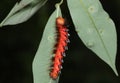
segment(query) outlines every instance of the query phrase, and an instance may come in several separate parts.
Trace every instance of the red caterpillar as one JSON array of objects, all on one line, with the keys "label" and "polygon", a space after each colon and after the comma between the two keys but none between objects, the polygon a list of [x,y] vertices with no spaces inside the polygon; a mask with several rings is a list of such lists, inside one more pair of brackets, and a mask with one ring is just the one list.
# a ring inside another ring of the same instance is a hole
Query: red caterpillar
[{"label": "red caterpillar", "polygon": [[68,30],[66,26],[65,25],[65,21],[62,17],[58,17],[57,19],[56,17],[56,26],[58,34],[57,40],[57,44],[55,45],[55,49],[54,53],[55,55],[53,59],[53,64],[52,68],[50,72],[50,77],[53,79],[57,79],[57,77],[58,77],[61,70],[62,65],[62,61],[65,51],[67,47],[67,44],[69,40],[68,41],[68,37],[69,33],[68,35]]}]

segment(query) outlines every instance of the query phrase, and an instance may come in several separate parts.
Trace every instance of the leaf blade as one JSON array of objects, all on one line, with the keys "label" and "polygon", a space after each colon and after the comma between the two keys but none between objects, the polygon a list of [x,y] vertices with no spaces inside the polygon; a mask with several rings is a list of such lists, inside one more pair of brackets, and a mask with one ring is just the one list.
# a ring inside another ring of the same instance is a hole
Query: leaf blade
[{"label": "leaf blade", "polygon": [[47,23],[43,34],[42,39],[40,43],[39,47],[34,59],[33,64],[33,69],[34,83],[58,83],[59,78],[56,80],[52,80],[49,75],[51,64],[52,64],[52,60],[51,60],[53,56],[53,52],[54,46],[56,42],[56,34],[57,36],[56,31],[55,24],[56,14],[57,10],[54,11],[54,12],[50,17]]},{"label": "leaf blade", "polygon": [[[5,19],[0,23],[0,27],[7,25],[13,25],[21,23],[27,21],[37,10],[38,12],[38,8],[39,9],[45,4],[47,0],[42,1],[42,0],[40,1],[42,2],[37,2],[32,0],[23,0],[19,3],[16,3],[15,5]],[[33,4],[32,6],[32,2],[34,4],[36,2],[36,3],[35,7]],[[27,6],[29,7],[26,7]]]},{"label": "leaf blade", "polygon": [[[71,15],[72,18],[75,25],[76,30],[79,36],[82,40],[85,45],[91,50],[96,53],[98,57],[99,57],[104,61],[113,69],[117,76],[118,74],[115,65],[115,61],[117,46],[117,40],[115,26],[113,22],[109,17],[109,15],[105,12],[100,3],[99,0],[68,0],[68,7],[70,11]],[[77,3],[75,5],[71,4],[73,3]],[[79,16],[79,20],[78,18]],[[111,40],[112,38],[112,42]]]}]

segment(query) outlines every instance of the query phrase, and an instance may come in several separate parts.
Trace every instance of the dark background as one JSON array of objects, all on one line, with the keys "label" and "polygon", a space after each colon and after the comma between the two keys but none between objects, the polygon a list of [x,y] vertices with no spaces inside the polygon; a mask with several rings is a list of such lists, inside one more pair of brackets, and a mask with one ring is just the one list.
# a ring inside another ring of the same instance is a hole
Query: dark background
[{"label": "dark background", "polygon": [[[26,22],[17,25],[11,26],[7,26],[0,28],[0,83],[33,83],[32,68],[32,63],[40,41],[44,27],[50,15],[54,10],[54,4],[60,0],[49,0],[46,4],[46,5],[42,7],[39,11]],[[68,20],[70,32],[69,33],[71,34],[70,39],[69,49],[66,53],[67,57],[64,60],[63,68],[59,83],[120,83],[120,77],[115,75],[111,68],[99,58],[92,52],[90,50],[86,48],[77,35],[74,29],[71,18],[70,17],[69,12],[66,6],[66,0],[62,6],[62,8],[63,16]],[[118,38],[118,49],[116,61],[116,65],[119,75],[120,73],[120,49],[119,51],[120,45],[120,35],[119,37],[120,32],[119,27],[120,29],[120,0],[100,0],[103,5],[104,9],[108,12],[110,16],[114,21],[116,25],[117,32]],[[0,22],[2,21],[9,12],[10,10],[14,5],[17,1],[18,0],[1,0],[0,3]]]}]

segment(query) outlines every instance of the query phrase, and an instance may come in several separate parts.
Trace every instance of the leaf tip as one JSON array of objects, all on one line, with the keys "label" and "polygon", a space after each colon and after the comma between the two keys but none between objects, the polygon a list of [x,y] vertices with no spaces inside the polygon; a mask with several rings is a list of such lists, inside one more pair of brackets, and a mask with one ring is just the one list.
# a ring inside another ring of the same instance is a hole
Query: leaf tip
[{"label": "leaf tip", "polygon": [[114,69],[114,74],[115,72],[116,76],[120,76],[119,75],[117,71],[117,69]]},{"label": "leaf tip", "polygon": [[119,75],[117,71],[117,67],[116,69],[115,65],[111,66],[110,66],[113,70],[116,76],[120,76]]}]

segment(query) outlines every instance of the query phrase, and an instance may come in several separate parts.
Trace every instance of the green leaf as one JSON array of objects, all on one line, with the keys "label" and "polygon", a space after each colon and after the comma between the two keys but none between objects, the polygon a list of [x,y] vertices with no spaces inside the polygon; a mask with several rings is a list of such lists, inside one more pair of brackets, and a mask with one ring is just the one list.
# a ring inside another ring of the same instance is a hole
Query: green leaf
[{"label": "green leaf", "polygon": [[[113,22],[110,18],[108,14],[106,13],[102,7],[101,2],[100,4],[99,0],[67,0],[69,9],[70,11],[71,16],[73,20],[75,27],[77,33],[82,40],[85,45],[94,52],[104,61],[113,69],[116,74],[117,76],[118,74],[115,65],[116,52],[117,48],[117,40],[115,26]],[[73,4],[74,3],[76,4]]]},{"label": "green leaf", "polygon": [[1,22],[0,27],[7,25],[13,25],[21,23],[26,21],[39,9],[45,4],[47,0],[40,0],[39,2],[35,0],[23,0],[20,2],[15,4],[15,5],[5,19]]},{"label": "green leaf", "polygon": [[56,43],[56,34],[57,36],[56,30],[55,23],[57,11],[54,11],[54,12],[50,17],[47,23],[43,34],[42,39],[41,41],[38,49],[33,62],[33,69],[34,83],[58,83],[58,79],[56,80],[52,80],[49,75],[51,66],[52,64],[52,57],[54,56],[53,52],[55,43]]}]

